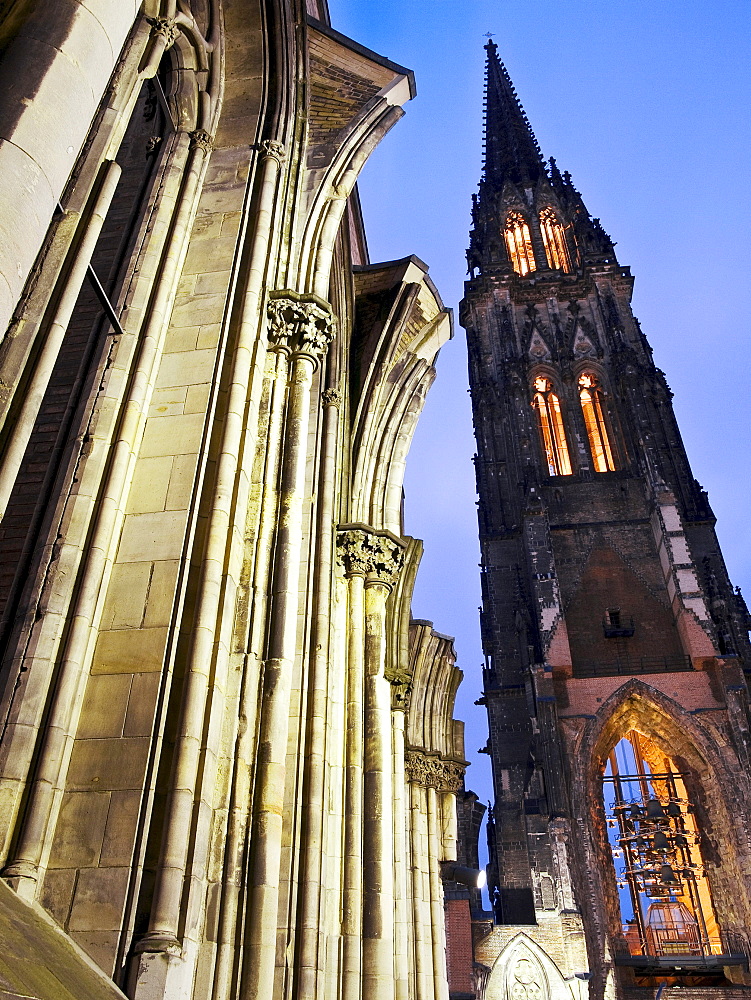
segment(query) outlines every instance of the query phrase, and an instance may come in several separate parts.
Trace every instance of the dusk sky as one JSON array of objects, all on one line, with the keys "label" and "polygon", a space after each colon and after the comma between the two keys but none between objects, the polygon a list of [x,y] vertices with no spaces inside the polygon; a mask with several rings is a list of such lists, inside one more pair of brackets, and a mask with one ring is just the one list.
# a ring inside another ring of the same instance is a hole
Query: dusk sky
[{"label": "dusk sky", "polygon": [[751,159],[750,0],[329,0],[332,27],[415,72],[418,95],[367,164],[359,183],[372,261],[416,255],[426,262],[446,305],[455,310],[455,340],[442,350],[437,374],[408,459],[406,482],[406,531],[426,541],[413,606],[414,617],[431,620],[438,631],[455,636],[459,666],[465,671],[455,714],[467,723],[468,784],[486,801],[491,797],[488,758],[475,753],[486,741],[485,711],[473,705],[480,693],[479,562],[472,456],[474,452],[467,385],[464,333],[456,320],[465,277],[470,203],[481,173],[485,33],[492,33],[546,158],[554,155],[561,170],[569,170],[589,209],[615,241],[619,261],[635,273],[634,310],[675,395],[676,412],[695,476],[709,492],[731,578],[751,602],[751,537],[748,529],[751,396],[747,349],[751,310],[751,198],[747,176]]}]

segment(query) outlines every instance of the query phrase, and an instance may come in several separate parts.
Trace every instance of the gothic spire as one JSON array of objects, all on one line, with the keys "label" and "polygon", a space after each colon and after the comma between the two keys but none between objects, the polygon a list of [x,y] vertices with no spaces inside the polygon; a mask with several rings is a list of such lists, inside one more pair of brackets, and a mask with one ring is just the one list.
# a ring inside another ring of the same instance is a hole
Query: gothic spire
[{"label": "gothic spire", "polygon": [[490,39],[485,47],[487,52],[485,127],[485,150],[484,179],[500,187],[507,178],[521,184],[533,183],[545,170],[540,148],[505,67],[499,56],[496,44]]}]

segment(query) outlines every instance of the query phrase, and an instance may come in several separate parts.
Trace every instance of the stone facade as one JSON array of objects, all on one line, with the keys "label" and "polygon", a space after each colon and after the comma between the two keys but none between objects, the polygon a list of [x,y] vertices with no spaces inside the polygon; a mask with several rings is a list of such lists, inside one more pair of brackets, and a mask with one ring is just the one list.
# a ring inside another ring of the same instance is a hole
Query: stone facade
[{"label": "stone facade", "polygon": [[[70,995],[80,963],[80,994],[160,998],[446,998],[440,862],[456,857],[455,798],[464,770],[461,730],[451,717],[459,673],[450,641],[421,626],[417,653],[408,613],[421,545],[401,531],[404,459],[452,319],[417,257],[375,265],[368,260],[355,183],[363,163],[414,94],[413,74],[331,29],[324,2],[289,0],[131,1],[16,0],[4,16],[0,100],[0,324],[7,331],[0,345],[0,590],[1,620],[0,865],[14,895],[4,955],[25,933],[39,964],[0,987],[44,1000]],[[46,975],[57,954],[61,977]]]},{"label": "stone facade", "polygon": [[[706,987],[729,997],[746,984],[751,922],[748,828],[751,813],[747,672],[751,667],[748,611],[727,577],[707,497],[692,475],[672,410],[670,389],[630,308],[632,279],[598,220],[591,218],[569,176],[544,160],[492,40],[488,47],[485,173],[474,202],[468,280],[460,316],[467,333],[477,456],[483,599],[481,626],[486,661],[483,701],[487,705],[495,800],[489,827],[491,887],[496,924],[476,945],[475,960],[489,970],[484,997],[651,997],[659,983]],[[603,796],[619,775],[616,747],[654,775],[667,768],[663,785],[644,777],[638,795],[630,782],[613,812]],[[656,915],[685,900],[693,907],[668,945],[658,944]],[[633,887],[640,905],[623,902]]]}]

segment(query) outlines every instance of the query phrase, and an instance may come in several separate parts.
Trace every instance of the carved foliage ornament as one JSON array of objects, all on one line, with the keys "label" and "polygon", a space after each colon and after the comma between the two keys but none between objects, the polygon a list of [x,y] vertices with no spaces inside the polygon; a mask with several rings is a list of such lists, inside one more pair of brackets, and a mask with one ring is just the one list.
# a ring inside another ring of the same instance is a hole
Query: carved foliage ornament
[{"label": "carved foliage ornament", "polygon": [[279,141],[271,139],[267,139],[261,143],[260,148],[263,157],[275,159],[280,166],[286,157],[286,151],[284,145]]},{"label": "carved foliage ornament", "polygon": [[404,562],[404,548],[395,538],[362,529],[346,529],[339,533],[338,540],[339,556],[348,574],[359,574],[369,577],[374,577],[380,582],[391,586],[395,581]]},{"label": "carved foliage ornament", "polygon": [[461,789],[466,766],[456,761],[445,760],[438,756],[426,754],[417,750],[407,750],[405,754],[405,770],[409,780],[428,787],[432,787],[440,791],[456,792]]},{"label": "carved foliage ornament", "polygon": [[190,133],[190,149],[200,149],[207,155],[213,148],[213,137],[206,131],[202,129],[198,129]]},{"label": "carved foliage ornament", "polygon": [[308,355],[316,361],[326,353],[335,331],[335,322],[326,303],[312,296],[303,296],[291,291],[273,294],[268,304],[269,328],[269,343],[272,348],[278,350],[288,350],[293,353]]},{"label": "carved foliage ornament", "polygon": [[163,17],[147,17],[146,19],[152,29],[152,34],[163,37],[165,41],[165,48],[168,49],[173,45],[179,36],[180,30],[177,22],[175,19]]}]

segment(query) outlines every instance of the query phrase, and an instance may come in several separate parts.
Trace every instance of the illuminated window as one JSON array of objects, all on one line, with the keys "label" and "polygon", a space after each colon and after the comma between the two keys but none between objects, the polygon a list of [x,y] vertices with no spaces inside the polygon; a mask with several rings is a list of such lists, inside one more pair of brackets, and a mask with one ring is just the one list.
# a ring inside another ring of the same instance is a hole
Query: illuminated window
[{"label": "illuminated window", "polygon": [[715,916],[710,886],[706,876],[694,806],[689,801],[685,781],[688,775],[677,768],[674,761],[644,734],[632,730],[611,751],[603,776],[603,789],[608,839],[612,854],[621,912],[623,934],[631,954],[658,957],[692,955],[697,959],[723,953],[723,943]]},{"label": "illuminated window", "polygon": [[509,256],[514,270],[521,275],[534,271],[536,267],[529,227],[520,212],[513,212],[507,218],[504,234]]},{"label": "illuminated window", "polygon": [[589,440],[591,453],[596,471],[601,472],[613,471],[616,467],[603,411],[602,400],[602,391],[597,378],[593,373],[589,372],[581,375],[578,382],[580,399]]},{"label": "illuminated window", "polygon": [[540,226],[548,264],[551,269],[558,269],[567,272],[571,270],[570,261],[563,227],[551,208],[546,208],[540,214]]},{"label": "illuminated window", "polygon": [[534,380],[534,393],[532,405],[536,409],[549,472],[551,476],[570,475],[572,471],[565,434],[559,399],[552,389],[552,383],[543,375]]}]

